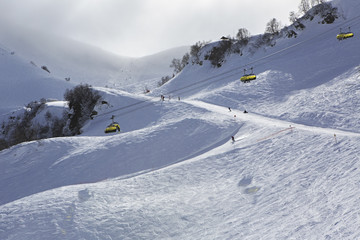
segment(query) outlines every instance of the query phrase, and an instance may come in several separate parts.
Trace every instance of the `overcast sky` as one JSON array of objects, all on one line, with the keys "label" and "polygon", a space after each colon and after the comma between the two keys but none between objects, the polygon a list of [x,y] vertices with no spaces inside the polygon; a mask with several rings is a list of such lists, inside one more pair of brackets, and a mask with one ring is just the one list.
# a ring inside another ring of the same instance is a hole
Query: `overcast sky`
[{"label": "overcast sky", "polygon": [[120,55],[136,57],[148,55],[164,50],[175,47],[194,44],[198,41],[216,40],[225,35],[235,36],[239,28],[247,28],[252,35],[264,33],[267,22],[274,17],[284,25],[289,24],[288,17],[290,11],[298,11],[299,0],[0,0],[0,20],[4,22],[21,24],[21,26],[39,29],[45,31],[62,35],[97,46]]}]

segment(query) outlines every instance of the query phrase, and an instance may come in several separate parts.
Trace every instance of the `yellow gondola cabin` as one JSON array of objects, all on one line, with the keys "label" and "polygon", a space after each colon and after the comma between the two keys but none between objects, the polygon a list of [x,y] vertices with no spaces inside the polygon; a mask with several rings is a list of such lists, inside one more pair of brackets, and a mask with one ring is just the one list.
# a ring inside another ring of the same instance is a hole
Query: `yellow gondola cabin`
[{"label": "yellow gondola cabin", "polygon": [[340,31],[340,33],[335,37],[339,40],[341,40],[353,37],[354,35],[354,33],[350,31],[350,27],[349,26],[349,31],[345,33],[346,32],[341,32],[341,28]]},{"label": "yellow gondola cabin", "polygon": [[247,74],[249,75],[245,75],[240,78],[241,81],[244,82],[250,82],[251,80],[255,80],[256,79],[256,75],[254,74]]},{"label": "yellow gondola cabin", "polygon": [[244,74],[240,79],[241,81],[245,83],[248,82],[249,82],[256,79],[256,75],[253,72],[253,67],[251,67],[251,74],[246,74],[246,71],[248,70],[244,69]]},{"label": "yellow gondola cabin", "polygon": [[119,131],[120,133],[120,127],[118,123],[116,122],[114,122],[112,123],[106,127],[105,132],[105,133],[109,133]]}]

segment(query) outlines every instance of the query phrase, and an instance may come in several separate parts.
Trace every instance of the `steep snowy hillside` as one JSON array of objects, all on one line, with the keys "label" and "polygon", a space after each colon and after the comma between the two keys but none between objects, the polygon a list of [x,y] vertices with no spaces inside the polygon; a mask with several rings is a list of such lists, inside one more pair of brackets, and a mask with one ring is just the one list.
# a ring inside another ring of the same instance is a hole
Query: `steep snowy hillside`
[{"label": "steep snowy hillside", "polygon": [[12,111],[25,106],[28,103],[32,101],[38,101],[42,98],[63,99],[63,94],[67,88],[72,88],[73,84],[67,82],[63,79],[56,78],[41,68],[42,65],[36,65],[30,60],[28,60],[19,56],[3,45],[0,45],[0,121],[2,120],[2,116]]},{"label": "steep snowy hillside", "polygon": [[[86,124],[80,136],[49,139],[23,143],[0,152],[0,239],[12,240],[41,239],[220,239],[360,239],[360,198],[360,157],[359,150],[360,142],[359,121],[360,57],[358,47],[360,43],[360,5],[357,0],[334,1],[341,14],[332,25],[318,24],[319,18],[304,21],[306,28],[299,32],[296,38],[278,38],[274,46],[261,47],[254,53],[249,47],[240,54],[228,55],[220,68],[214,67],[207,60],[201,65],[187,65],[183,71],[163,86],[145,95],[96,86],[107,103],[97,107],[98,115]],[[253,67],[258,79],[246,84],[239,81],[244,68]],[[356,34],[353,38],[339,41],[335,38],[340,28],[349,27]],[[104,134],[104,129],[111,121],[112,115],[120,125],[121,133]],[[163,102],[159,96],[166,96]]]},{"label": "steep snowy hillside", "polygon": [[51,75],[60,78],[70,78],[70,81],[77,84],[82,83],[87,83],[96,86],[106,86],[131,92],[140,93],[147,87],[152,90],[157,84],[163,76],[171,75],[173,70],[169,66],[173,58],[179,58],[189,51],[189,47],[187,46],[170,49],[164,52],[141,58],[132,58],[120,56],[110,53],[98,48],[60,36],[49,35],[43,32],[34,32],[34,30],[24,29],[20,26],[12,26],[8,24],[0,23],[0,43],[5,45],[17,54],[29,59],[39,65],[46,65],[51,72]]},{"label": "steep snowy hillside", "polygon": [[[262,47],[255,52],[252,44],[257,41],[255,37],[243,51],[243,56],[236,54],[229,55],[222,64],[221,68],[211,67],[210,61],[204,61],[203,66],[195,65],[188,65],[183,72],[154,93],[154,95],[166,94],[170,93],[174,96],[189,97],[216,104],[243,109],[277,118],[324,127],[333,126],[358,132],[360,122],[351,120],[356,118],[360,104],[358,96],[358,87],[360,54],[358,54],[359,38],[353,38],[340,41],[335,38],[341,28],[346,31],[349,26],[355,34],[360,31],[360,17],[356,9],[360,9],[360,4],[354,0],[340,1],[336,6],[339,12],[339,18],[332,24],[318,24],[321,19],[317,16],[312,20],[307,19],[302,22],[307,27],[303,30],[297,30],[297,37],[288,39],[284,37],[276,40],[275,46]],[[238,80],[243,74],[243,69],[252,67],[258,79],[250,84],[244,84]],[[336,115],[339,122],[335,122],[331,117]],[[309,91],[311,92],[311,102],[309,98]],[[209,53],[204,51],[203,56]]]}]

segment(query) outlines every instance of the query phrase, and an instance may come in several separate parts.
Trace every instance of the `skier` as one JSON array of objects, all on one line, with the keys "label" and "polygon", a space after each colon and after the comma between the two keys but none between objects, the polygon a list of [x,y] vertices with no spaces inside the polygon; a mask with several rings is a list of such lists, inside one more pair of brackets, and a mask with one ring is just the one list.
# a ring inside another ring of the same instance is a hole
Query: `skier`
[{"label": "skier", "polygon": [[235,140],[234,136],[230,137],[232,138],[232,142],[235,142]]},{"label": "skier", "polygon": [[229,107],[228,106],[229,112],[231,112],[231,108]]}]

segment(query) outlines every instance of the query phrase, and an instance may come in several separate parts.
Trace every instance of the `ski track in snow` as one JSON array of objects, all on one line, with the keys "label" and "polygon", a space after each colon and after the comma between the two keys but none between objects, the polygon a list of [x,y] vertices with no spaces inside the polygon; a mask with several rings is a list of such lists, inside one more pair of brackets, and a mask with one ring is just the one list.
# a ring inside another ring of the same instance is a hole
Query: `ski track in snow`
[{"label": "ski track in snow", "polygon": [[[292,127],[295,128],[316,133],[326,134],[333,135],[335,134],[341,136],[350,136],[359,137],[360,133],[338,130],[339,129],[325,128],[317,127],[300,124],[287,121],[280,120],[273,118],[265,117],[257,114],[249,113],[244,113],[237,109],[233,109],[228,115],[234,115],[234,119],[242,121],[248,121],[256,123],[263,126],[280,127],[287,129]],[[188,102],[196,106],[203,107],[209,110],[211,110],[221,114],[223,114],[226,107],[207,103],[194,100],[188,101]]]},{"label": "ski track in snow", "polygon": [[[349,189],[356,187],[359,174],[357,170],[359,157],[352,160],[356,146],[351,139],[359,139],[359,134],[343,132],[344,139],[335,144],[329,135],[336,130],[302,126],[262,141],[258,140],[288,126],[289,122],[271,119],[250,113],[246,114],[234,109],[229,113],[225,107],[191,100],[187,104],[213,112],[218,117],[225,116],[241,126],[233,134],[242,140],[234,143],[230,143],[230,134],[227,142],[186,161],[149,172],[145,172],[126,178],[94,184],[84,184],[51,190],[31,196],[31,202],[24,198],[2,206],[0,215],[13,225],[4,225],[8,232],[17,232],[16,237],[41,236],[37,226],[43,226],[42,234],[54,236],[54,239],[68,238],[73,239],[81,236],[86,239],[116,236],[122,239],[132,239],[144,235],[156,238],[219,239],[226,235],[236,239],[283,239],[304,237],[311,238],[320,229],[327,225],[327,232],[333,236],[343,237],[345,233],[341,229],[348,223],[348,219],[357,220],[357,212],[348,212],[360,202],[341,203],[335,204],[340,196],[335,194],[339,190],[350,197],[356,194]],[[84,232],[85,226],[100,226],[100,232]],[[338,182],[341,176],[351,176],[354,180],[346,183]],[[327,154],[335,154],[343,157],[344,161],[336,161],[333,157],[327,158]],[[280,219],[285,222],[276,228],[272,225]],[[21,218],[17,218],[18,206],[22,206]],[[305,204],[311,207],[307,210],[299,212]],[[51,205],[45,203],[43,199],[50,199]],[[322,150],[310,147],[317,144]],[[34,210],[29,204],[37,206]],[[349,236],[354,236],[352,232],[348,232]],[[279,145],[284,148],[279,152]],[[326,159],[333,159],[325,164]],[[116,139],[121,135],[110,137]],[[338,169],[338,175],[333,169]]]}]

